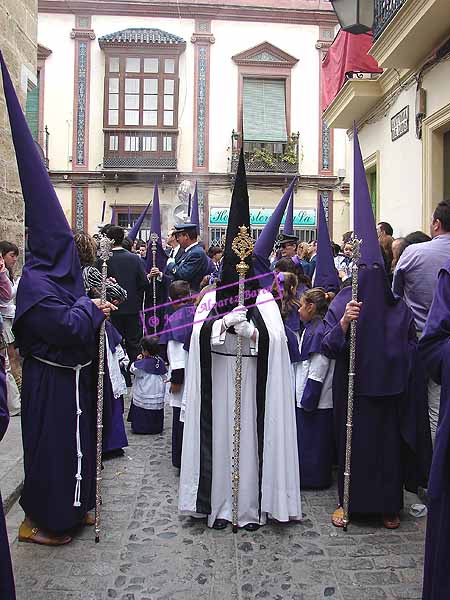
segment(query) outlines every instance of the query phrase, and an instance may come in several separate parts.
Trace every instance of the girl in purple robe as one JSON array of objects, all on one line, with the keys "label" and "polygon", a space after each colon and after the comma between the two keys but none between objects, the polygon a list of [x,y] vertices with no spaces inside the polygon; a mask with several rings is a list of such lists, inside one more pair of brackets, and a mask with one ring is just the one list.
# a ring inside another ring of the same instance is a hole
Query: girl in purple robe
[{"label": "girl in purple robe", "polygon": [[298,341],[300,340],[300,336],[304,328],[298,312],[300,305],[298,298],[298,281],[297,276],[289,272],[278,272],[272,286],[272,292],[278,304],[284,324],[287,327],[296,334]]},{"label": "girl in purple robe", "polygon": [[138,434],[158,434],[163,431],[164,419],[164,403],[166,380],[165,376],[167,372],[163,359],[158,355],[159,349],[159,341],[157,337],[147,336],[141,340],[142,357],[132,364],[130,371],[134,376],[132,391],[132,402],[128,418],[131,423],[132,432]]},{"label": "girl in purple robe", "polygon": [[440,271],[433,302],[419,346],[420,352],[425,362],[428,373],[435,382],[441,385],[439,420],[436,435],[428,491],[428,507],[423,592],[423,600],[440,600],[450,598],[450,571],[448,567],[450,551],[450,401],[450,261]]},{"label": "girl in purple robe", "polygon": [[167,343],[167,353],[170,369],[169,403],[173,410],[172,429],[172,463],[174,467],[181,469],[181,460],[183,437],[183,424],[180,420],[180,415],[184,388],[185,368],[187,361],[188,353],[183,346],[190,337],[195,313],[195,308],[190,297],[190,291],[188,282],[179,280],[172,283],[169,288],[169,294],[174,311],[166,320],[165,332],[160,336],[159,344]]},{"label": "girl in purple robe", "polygon": [[300,361],[295,365],[296,395],[297,404],[296,411],[298,444],[301,488],[323,489],[330,486],[332,481],[332,467],[334,452],[332,383],[334,370],[334,361],[324,355],[321,348],[325,330],[323,320],[334,294],[326,292],[323,288],[315,288],[305,291],[300,300],[299,315],[305,327],[300,340]]}]

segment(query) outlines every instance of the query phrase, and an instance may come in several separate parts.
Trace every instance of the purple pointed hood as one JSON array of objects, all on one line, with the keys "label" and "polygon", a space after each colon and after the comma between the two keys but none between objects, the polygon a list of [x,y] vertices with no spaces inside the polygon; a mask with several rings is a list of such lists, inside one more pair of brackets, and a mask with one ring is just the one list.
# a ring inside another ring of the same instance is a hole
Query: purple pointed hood
[{"label": "purple pointed hood", "polygon": [[269,257],[272,251],[279,232],[280,225],[288,203],[292,195],[297,178],[295,177],[281,199],[257,240],[254,247],[253,254],[253,264],[255,275],[267,275],[259,280],[261,285],[265,287],[269,286],[273,281],[273,275],[268,275],[270,272],[270,266]]},{"label": "purple pointed hood", "polygon": [[355,235],[364,242],[361,247],[361,263],[369,265],[378,264],[384,268],[384,264],[377,234],[375,220],[363,162],[359,142],[356,126],[354,124],[354,196],[353,200],[354,204],[354,227]]},{"label": "purple pointed hood", "polygon": [[253,254],[264,258],[268,258],[273,249],[278,234],[282,219],[289,201],[292,198],[294,186],[298,177],[295,177],[279,202],[268,221],[255,244]]},{"label": "purple pointed hood", "polygon": [[334,263],[334,259],[331,246],[329,233],[327,225],[325,212],[321,196],[319,197],[319,212],[317,246],[317,259],[314,280],[314,287],[321,287],[330,292],[337,293],[340,288],[340,284],[338,274]]},{"label": "purple pointed hood", "polygon": [[24,267],[17,295],[16,321],[26,312],[45,297],[54,296],[61,298],[64,302],[73,303],[85,294],[80,263],[72,232],[51,182],[46,168],[31,134],[22,111],[1,52],[0,57],[4,91],[9,117],[25,208],[25,216],[28,228],[29,257]]},{"label": "purple pointed hood", "polygon": [[131,229],[127,236],[130,240],[135,241],[139,234],[141,228],[149,209],[151,205],[151,201],[149,203],[143,211]]},{"label": "purple pointed hood", "polygon": [[[156,255],[156,266],[163,272],[165,271],[167,260],[167,256],[162,247],[161,230],[161,222],[158,184],[156,180],[155,184],[152,207],[152,211],[150,231],[152,233],[156,233],[158,237]],[[149,239],[147,247],[147,253],[146,262],[147,272],[149,272],[153,266],[153,257],[151,240]]]},{"label": "purple pointed hood", "polygon": [[197,231],[200,236],[200,222],[199,213],[198,190],[197,181],[195,187],[194,193],[192,198],[192,202],[190,214],[190,222],[197,224]]},{"label": "purple pointed hood", "polygon": [[287,235],[294,235],[293,210],[294,193],[292,188],[291,195],[288,206],[287,210],[286,217],[283,229],[283,233]]}]

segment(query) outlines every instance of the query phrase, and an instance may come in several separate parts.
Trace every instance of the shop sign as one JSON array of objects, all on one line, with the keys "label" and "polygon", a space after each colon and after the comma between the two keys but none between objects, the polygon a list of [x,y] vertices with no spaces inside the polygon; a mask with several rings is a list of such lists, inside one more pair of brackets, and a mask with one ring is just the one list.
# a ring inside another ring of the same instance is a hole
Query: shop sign
[{"label": "shop sign", "polygon": [[409,131],[409,106],[406,106],[399,112],[391,118],[391,137],[392,141],[394,141],[401,137]]},{"label": "shop sign", "polygon": [[[296,209],[293,213],[293,223],[294,227],[315,227],[317,222],[316,212],[316,208],[308,208],[306,209]],[[250,223],[252,227],[263,227],[268,221],[273,212],[274,209],[264,208],[250,208]],[[209,220],[209,226],[216,227],[227,226],[229,213],[229,208],[210,207]],[[285,217],[283,217],[282,224],[285,220]]]}]

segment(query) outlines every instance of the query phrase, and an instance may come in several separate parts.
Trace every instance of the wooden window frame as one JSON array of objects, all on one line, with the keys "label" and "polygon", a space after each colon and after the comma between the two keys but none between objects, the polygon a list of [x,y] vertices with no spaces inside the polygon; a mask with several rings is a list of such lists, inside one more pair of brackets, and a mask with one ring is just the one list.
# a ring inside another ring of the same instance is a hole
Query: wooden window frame
[{"label": "wooden window frame", "polygon": [[[121,49],[112,49],[105,52],[104,110],[103,124],[105,129],[157,129],[177,132],[178,126],[179,94],[179,55],[175,52],[164,52],[160,49],[153,52],[140,52],[129,49],[125,51]],[[158,113],[157,126],[143,125],[143,113],[144,79],[158,79]],[[139,125],[125,125],[125,79],[139,79],[140,83],[139,96]],[[109,79],[119,79],[119,114],[118,125],[110,125],[108,120],[109,102]],[[164,125],[164,80],[174,80],[174,106],[173,110],[174,116],[173,125]],[[144,73],[144,58],[159,58],[159,73]],[[141,62],[141,71],[137,73],[126,73],[126,58],[138,58]],[[163,67],[165,59],[173,59],[175,66],[175,72],[166,74]],[[119,58],[119,72],[109,72],[109,63],[111,58]]]}]

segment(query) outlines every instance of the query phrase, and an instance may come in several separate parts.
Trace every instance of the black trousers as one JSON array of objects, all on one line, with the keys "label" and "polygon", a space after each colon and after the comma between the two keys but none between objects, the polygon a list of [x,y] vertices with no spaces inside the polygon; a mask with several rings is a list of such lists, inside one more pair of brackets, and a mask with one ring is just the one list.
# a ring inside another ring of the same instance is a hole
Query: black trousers
[{"label": "black trousers", "polygon": [[111,316],[111,321],[122,336],[124,340],[126,350],[131,363],[135,361],[140,353],[140,342],[143,336],[142,327],[142,323],[139,314],[119,314],[113,313]]}]

